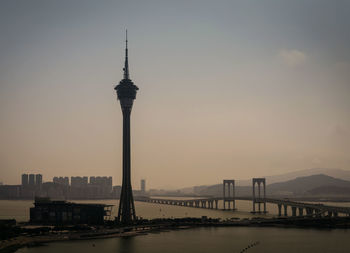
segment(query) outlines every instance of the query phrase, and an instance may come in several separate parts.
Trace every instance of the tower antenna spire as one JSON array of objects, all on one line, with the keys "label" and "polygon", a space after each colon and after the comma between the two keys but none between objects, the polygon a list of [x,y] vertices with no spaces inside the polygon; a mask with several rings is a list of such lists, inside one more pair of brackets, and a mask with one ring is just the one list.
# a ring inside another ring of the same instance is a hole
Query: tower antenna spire
[{"label": "tower antenna spire", "polygon": [[126,39],[125,43],[126,41],[125,54],[125,64],[123,69],[124,71],[124,79],[127,79],[128,81],[129,77],[129,73],[128,58],[128,44],[127,29],[126,30]]}]

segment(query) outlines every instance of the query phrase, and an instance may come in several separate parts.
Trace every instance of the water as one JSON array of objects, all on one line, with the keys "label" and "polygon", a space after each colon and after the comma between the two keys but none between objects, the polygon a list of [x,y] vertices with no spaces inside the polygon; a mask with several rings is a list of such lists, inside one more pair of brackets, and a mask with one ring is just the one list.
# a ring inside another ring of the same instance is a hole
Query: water
[{"label": "water", "polygon": [[207,253],[217,252],[224,253],[239,253],[244,248],[257,241],[261,242],[256,246],[246,252],[293,253],[299,252],[318,253],[339,253],[350,252],[350,244],[349,240],[350,232],[346,230],[325,230],[303,229],[261,228],[233,227],[229,228],[196,228],[185,230],[172,231],[127,238],[116,238],[81,241],[69,241],[53,243],[41,247],[33,248],[23,248],[17,251],[17,253],[41,253],[82,252],[87,253],[102,252],[107,253],[111,252],[130,253],[176,253],[180,252]]},{"label": "water", "polygon": [[[237,218],[246,218],[257,217],[249,213],[253,205],[248,201],[236,201],[236,205],[239,210],[233,211],[212,210],[196,208],[174,206],[159,204],[154,204],[142,202],[135,202],[136,215],[148,219],[155,218],[189,217],[199,217],[206,216],[214,218],[220,218],[224,219],[236,217]],[[29,211],[30,207],[33,207],[33,201],[14,201],[0,200],[0,219],[14,218],[18,221],[29,221]],[[117,208],[119,204],[119,200],[80,200],[71,202],[88,203],[99,203],[115,205],[112,211],[112,216],[117,216]],[[277,214],[277,206],[267,204],[267,209],[271,212],[267,215],[272,217],[272,214]],[[219,202],[219,208],[223,208],[222,207]]]},{"label": "water", "polygon": [[[350,252],[350,230],[338,229],[329,230],[280,228],[226,227],[220,228],[194,228],[183,230],[156,233],[128,238],[120,238],[98,239],[82,241],[68,241],[52,243],[42,247],[26,248],[19,249],[16,253],[65,252],[73,252],[78,251],[86,253],[99,252],[128,252],[132,253],[165,252],[232,252],[240,252],[244,248],[257,241],[261,243],[245,252],[282,252],[286,253],[293,252],[318,252]],[[251,201],[237,201],[236,204],[239,211],[225,211],[201,209],[139,202],[135,202],[137,215],[145,218],[168,217],[200,217],[204,215],[223,219],[235,217],[242,218],[257,217],[249,213],[252,207]],[[0,218],[14,218],[20,221],[27,221],[29,217],[29,208],[33,205],[33,201],[10,201],[0,200]],[[74,201],[82,203],[103,203],[116,205],[112,214],[116,216],[118,200],[99,200],[97,201]],[[269,212],[268,217],[278,214],[276,205],[267,204],[267,208]],[[339,203],[343,206],[348,206],[348,203]]]}]

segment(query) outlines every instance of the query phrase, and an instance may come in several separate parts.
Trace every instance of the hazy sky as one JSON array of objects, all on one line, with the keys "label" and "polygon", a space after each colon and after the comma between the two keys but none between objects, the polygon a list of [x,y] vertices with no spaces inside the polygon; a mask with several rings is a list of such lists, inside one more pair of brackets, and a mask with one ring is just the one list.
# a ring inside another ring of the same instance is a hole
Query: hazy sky
[{"label": "hazy sky", "polygon": [[121,184],[121,166],[122,116],[120,106],[113,88],[122,78],[125,27],[129,32],[129,58],[131,78],[139,88],[132,114],[132,178],[135,189],[139,188],[139,179],[146,178],[148,188],[169,188],[218,183],[225,179],[243,179],[317,167],[350,169],[350,1],[304,0],[178,1],[151,1],[21,0],[2,0],[0,6],[0,180],[9,184],[19,184],[21,173],[42,173],[45,181],[51,181],[53,176],[113,176],[114,184]]}]

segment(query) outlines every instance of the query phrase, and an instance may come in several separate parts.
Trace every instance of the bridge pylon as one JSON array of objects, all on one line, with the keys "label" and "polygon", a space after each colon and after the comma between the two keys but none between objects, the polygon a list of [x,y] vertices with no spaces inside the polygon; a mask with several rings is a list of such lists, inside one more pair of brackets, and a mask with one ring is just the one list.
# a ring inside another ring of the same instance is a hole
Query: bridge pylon
[{"label": "bridge pylon", "polygon": [[[235,198],[235,180],[223,180],[223,210],[234,210],[236,209]],[[226,209],[226,204],[228,204],[228,209]],[[231,206],[231,202],[232,204],[232,209]]]},{"label": "bridge pylon", "polygon": [[[264,178],[254,178],[252,179],[253,193],[253,198],[252,196],[253,204],[253,209],[252,213],[267,213],[266,208],[266,179]],[[258,194],[256,194],[255,187],[256,184],[258,188]],[[261,209],[261,204],[263,204],[263,212]],[[258,209],[256,212],[256,205],[258,205]],[[263,194],[261,194],[261,187],[263,191]]]}]

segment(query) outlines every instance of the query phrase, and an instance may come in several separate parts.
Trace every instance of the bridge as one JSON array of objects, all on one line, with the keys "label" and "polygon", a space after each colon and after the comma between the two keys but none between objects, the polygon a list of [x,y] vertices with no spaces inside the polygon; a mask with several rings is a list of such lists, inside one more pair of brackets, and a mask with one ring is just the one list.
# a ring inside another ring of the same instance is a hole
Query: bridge
[{"label": "bridge", "polygon": [[[228,196],[227,193],[227,182],[229,182],[229,187],[232,186],[232,180],[224,180],[223,187],[223,197],[195,198],[197,199],[185,199],[181,200],[177,199],[153,198],[147,197],[139,197],[134,200],[139,201],[160,204],[180,206],[187,207],[219,210],[219,202],[222,202],[223,210],[236,210],[236,206],[235,201],[238,200],[252,201],[253,205],[252,213],[266,213],[266,203],[275,204],[278,208],[278,216],[288,216],[288,210],[291,210],[291,216],[295,217],[299,216],[304,217],[311,217],[315,216],[319,217],[323,216],[336,217],[340,214],[350,216],[350,207],[342,207],[319,204],[315,204],[295,201],[287,200],[289,199],[266,198],[265,189],[265,179],[260,178],[258,179],[253,179],[253,197],[236,197],[234,193],[234,182],[233,185],[233,189],[228,188]],[[258,184],[258,196],[255,195],[255,184]],[[260,184],[263,184],[263,195],[261,195]],[[262,211],[259,204],[264,204],[264,210]],[[258,204],[258,211],[255,210],[255,205]],[[224,205],[228,202],[228,208]],[[232,208],[230,207],[230,203],[233,203]]]},{"label": "bridge", "polygon": [[[264,202],[272,204],[276,204],[278,208],[278,216],[288,216],[288,209],[292,210],[291,216],[323,216],[321,215],[330,216],[338,216],[338,214],[344,214],[350,216],[350,208],[346,207],[341,207],[318,204],[313,204],[282,199],[264,198],[266,199],[255,199],[258,201]],[[139,201],[151,203],[170,205],[198,208],[209,209],[214,209],[219,210],[219,206],[219,201],[224,201],[224,197],[202,198],[195,199],[177,200],[173,199],[157,198],[140,197],[135,199],[135,201]],[[235,199],[231,199],[232,201],[237,200],[253,201],[253,198],[249,197],[235,197]],[[234,209],[220,209],[221,210],[236,210]],[[253,213],[265,213],[263,212],[252,212]]]}]

